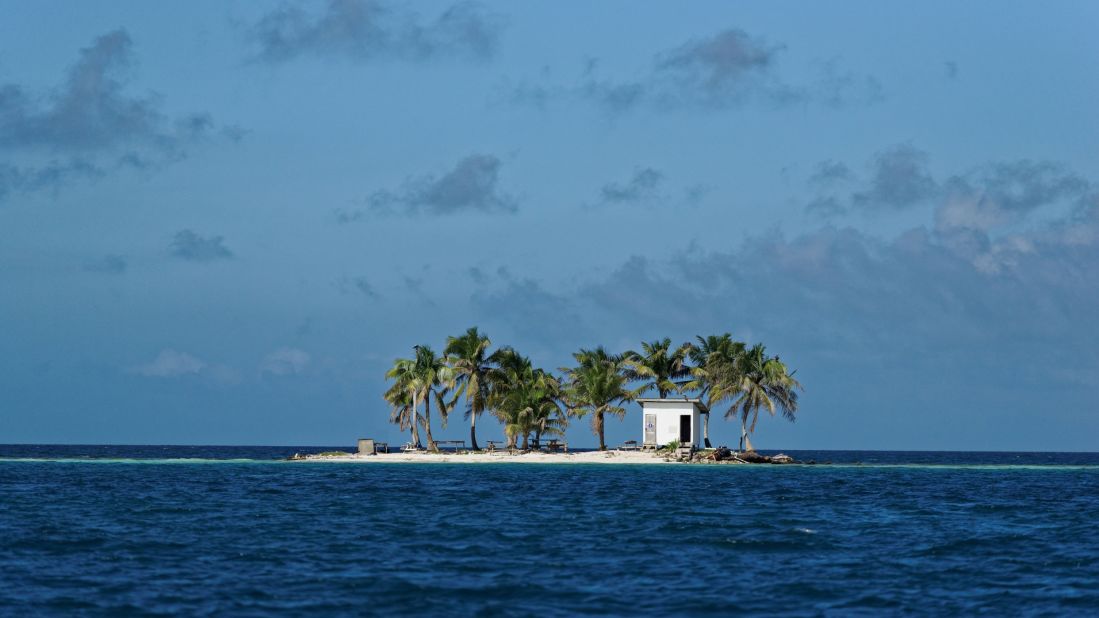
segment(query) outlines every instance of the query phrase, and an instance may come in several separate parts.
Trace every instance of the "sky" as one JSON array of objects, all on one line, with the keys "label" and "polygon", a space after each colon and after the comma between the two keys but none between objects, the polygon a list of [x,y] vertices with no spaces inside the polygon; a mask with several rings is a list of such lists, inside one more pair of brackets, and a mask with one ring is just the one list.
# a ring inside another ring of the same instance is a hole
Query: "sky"
[{"label": "sky", "polygon": [[[766,449],[1097,450],[1099,445],[1099,78],[1099,4],[1092,2],[550,2],[224,1],[3,2],[0,13],[0,443],[91,443],[351,445],[357,437],[404,442],[382,398],[385,370],[419,343],[437,349],[472,325],[550,370],[566,366],[579,348],[638,349],[642,341],[725,333],[779,355],[803,384],[797,422],[761,419],[752,442]],[[625,419],[608,421],[608,443],[640,438],[640,408],[631,405]],[[715,444],[736,444],[739,427],[716,410],[710,427]],[[573,420],[566,435],[573,446],[596,445],[587,420]],[[435,436],[463,440],[469,429],[458,411]],[[500,425],[486,416],[479,425],[480,440],[502,438]]]}]

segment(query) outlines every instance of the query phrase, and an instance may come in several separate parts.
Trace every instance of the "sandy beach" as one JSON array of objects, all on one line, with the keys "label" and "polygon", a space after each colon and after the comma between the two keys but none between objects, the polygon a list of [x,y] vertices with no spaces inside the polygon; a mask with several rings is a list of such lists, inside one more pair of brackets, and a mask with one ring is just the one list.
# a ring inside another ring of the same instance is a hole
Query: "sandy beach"
[{"label": "sandy beach", "polygon": [[540,452],[518,453],[511,454],[504,452],[489,453],[485,452],[460,454],[452,453],[440,453],[436,454],[423,452],[403,453],[380,453],[376,455],[347,454],[342,456],[324,455],[308,455],[296,461],[309,462],[351,462],[369,464],[392,463],[467,463],[471,464],[492,463],[557,464],[632,464],[647,465],[680,463],[650,452],[628,451],[612,451],[601,452],[552,453]]}]

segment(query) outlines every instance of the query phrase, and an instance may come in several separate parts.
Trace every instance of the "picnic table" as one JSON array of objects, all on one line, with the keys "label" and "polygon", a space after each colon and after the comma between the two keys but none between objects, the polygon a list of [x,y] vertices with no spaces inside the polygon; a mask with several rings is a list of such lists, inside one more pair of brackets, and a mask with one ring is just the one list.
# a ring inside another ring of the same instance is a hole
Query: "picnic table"
[{"label": "picnic table", "polygon": [[561,450],[564,452],[568,452],[568,448],[567,441],[555,439],[549,439],[545,441],[544,448],[548,451],[556,451]]},{"label": "picnic table", "polygon": [[628,440],[623,443],[619,450],[623,451],[634,450],[641,450],[641,448],[635,440]]},{"label": "picnic table", "polygon": [[466,444],[464,440],[443,440],[439,441],[436,441],[436,445],[440,447],[440,448],[449,447],[456,451],[464,449]]}]

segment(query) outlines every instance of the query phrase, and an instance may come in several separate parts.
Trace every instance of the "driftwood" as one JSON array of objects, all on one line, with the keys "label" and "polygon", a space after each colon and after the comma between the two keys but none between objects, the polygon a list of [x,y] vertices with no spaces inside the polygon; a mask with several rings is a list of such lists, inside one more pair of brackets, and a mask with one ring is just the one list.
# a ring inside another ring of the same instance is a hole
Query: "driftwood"
[{"label": "driftwood", "polygon": [[788,455],[782,454],[771,456],[760,454],[753,450],[741,452],[733,451],[725,446],[720,446],[712,452],[702,457],[700,460],[719,462],[760,464],[783,464],[796,463],[794,459]]}]

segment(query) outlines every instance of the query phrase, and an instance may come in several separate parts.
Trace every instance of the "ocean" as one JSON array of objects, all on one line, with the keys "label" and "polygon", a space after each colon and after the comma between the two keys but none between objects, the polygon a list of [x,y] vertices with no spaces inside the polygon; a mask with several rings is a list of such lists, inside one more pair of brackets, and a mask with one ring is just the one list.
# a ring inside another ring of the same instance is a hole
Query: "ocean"
[{"label": "ocean", "polygon": [[279,461],[292,453],[331,450],[335,447],[240,447],[0,445],[0,615],[212,615],[223,616],[408,614],[477,616],[666,615],[953,615],[1096,615],[1099,607],[1099,454],[1037,453],[787,452],[816,466],[408,464],[298,463]]}]

